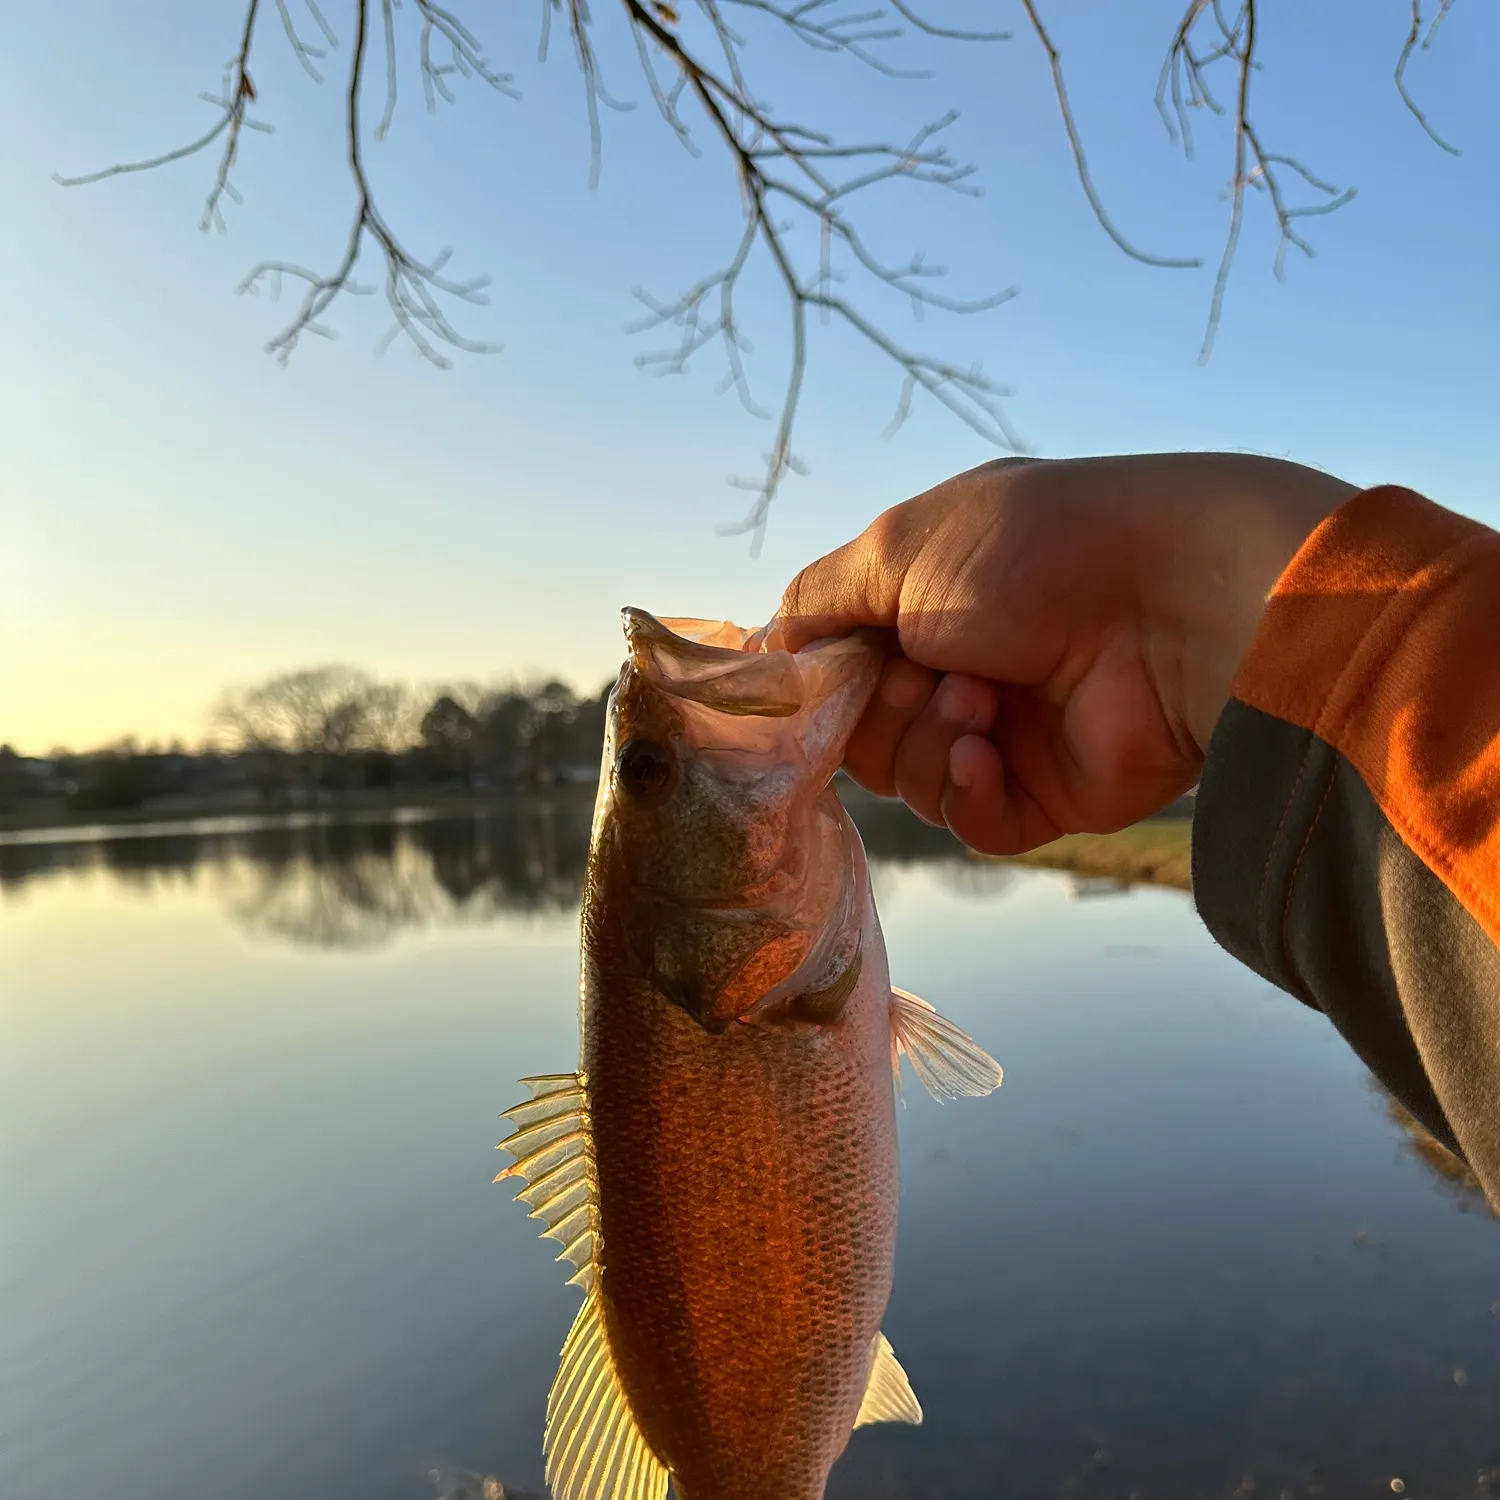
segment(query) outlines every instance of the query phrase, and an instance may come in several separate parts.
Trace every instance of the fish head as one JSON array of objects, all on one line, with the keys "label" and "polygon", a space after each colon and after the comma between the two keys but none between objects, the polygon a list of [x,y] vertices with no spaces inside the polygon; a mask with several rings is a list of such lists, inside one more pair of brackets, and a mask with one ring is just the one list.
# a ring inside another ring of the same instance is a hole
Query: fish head
[{"label": "fish head", "polygon": [[629,652],[611,696],[594,837],[595,856],[607,869],[608,898],[633,964],[666,997],[715,1034],[744,1018],[817,1019],[819,1007],[833,1011],[856,979],[868,874],[858,836],[830,786],[849,736],[873,693],[884,656],[879,634],[865,630],[791,651],[763,649],[762,636],[724,622],[665,619],[627,608],[623,621]]}]

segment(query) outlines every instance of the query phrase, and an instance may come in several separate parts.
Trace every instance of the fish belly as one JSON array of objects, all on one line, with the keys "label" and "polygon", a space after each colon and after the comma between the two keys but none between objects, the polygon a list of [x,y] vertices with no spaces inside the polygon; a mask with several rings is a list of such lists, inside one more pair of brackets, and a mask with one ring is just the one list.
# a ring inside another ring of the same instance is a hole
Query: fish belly
[{"label": "fish belly", "polygon": [[822,1029],[773,1030],[740,1025],[715,1038],[644,984],[585,1003],[584,1066],[593,1125],[600,1228],[599,1283],[609,1344],[633,1412],[649,1445],[672,1472],[678,1495],[690,1500],[817,1500],[852,1430],[890,1290],[896,1228],[897,1178],[894,1114],[883,962],[873,962],[842,1022]]}]

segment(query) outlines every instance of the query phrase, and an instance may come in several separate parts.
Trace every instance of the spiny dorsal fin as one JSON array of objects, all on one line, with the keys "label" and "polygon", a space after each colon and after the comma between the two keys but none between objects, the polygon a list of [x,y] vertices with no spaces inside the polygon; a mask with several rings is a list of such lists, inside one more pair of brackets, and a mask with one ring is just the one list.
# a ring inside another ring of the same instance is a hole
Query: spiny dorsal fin
[{"label": "spiny dorsal fin", "polygon": [[854,1425],[858,1427],[876,1422],[900,1422],[921,1425],[922,1411],[905,1372],[883,1333],[876,1333],[871,1372],[865,1394]]},{"label": "spiny dorsal fin", "polygon": [[554,1500],[665,1500],[669,1472],[649,1448],[636,1423],[616,1374],[606,1337],[598,1289],[589,1292],[564,1345],[558,1372],[549,1393],[544,1441],[545,1478]]},{"label": "spiny dorsal fin", "polygon": [[931,1005],[905,990],[892,987],[891,1023],[893,1062],[899,1087],[899,1057],[904,1051],[922,1083],[935,1099],[985,1096],[1000,1086],[1003,1076],[1001,1066],[959,1028],[936,1012]]},{"label": "spiny dorsal fin", "polygon": [[501,1117],[511,1121],[516,1129],[496,1148],[508,1151],[516,1160],[493,1179],[521,1178],[524,1185],[516,1195],[545,1226],[541,1235],[563,1245],[557,1260],[567,1259],[576,1269],[569,1284],[578,1284],[587,1292],[593,1285],[597,1227],[590,1123],[582,1073],[528,1078],[520,1081],[533,1091],[533,1098],[504,1112]]}]

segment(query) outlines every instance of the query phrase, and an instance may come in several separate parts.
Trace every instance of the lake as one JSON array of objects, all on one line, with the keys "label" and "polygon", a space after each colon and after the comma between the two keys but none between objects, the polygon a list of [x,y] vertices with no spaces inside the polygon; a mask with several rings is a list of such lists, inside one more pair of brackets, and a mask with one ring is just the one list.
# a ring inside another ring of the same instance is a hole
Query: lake
[{"label": "lake", "polygon": [[[15,1500],[430,1500],[492,1475],[512,1494],[540,1494],[544,1396],[579,1295],[496,1173],[501,1110],[523,1097],[517,1078],[576,1065],[576,906],[590,809],[583,801],[448,820],[183,831],[0,844],[0,1497]],[[1177,892],[1082,885],[1054,873],[973,862],[891,808],[865,819],[894,976],[966,1028],[1005,1065],[1005,1086],[990,1099],[935,1105],[907,1075],[900,1245],[887,1331],[928,1414],[923,1427],[862,1429],[833,1474],[832,1498],[1388,1496],[1396,1479],[1413,1498],[1500,1493],[1500,1224],[1421,1161],[1360,1065],[1323,1020],[1229,961]]]}]

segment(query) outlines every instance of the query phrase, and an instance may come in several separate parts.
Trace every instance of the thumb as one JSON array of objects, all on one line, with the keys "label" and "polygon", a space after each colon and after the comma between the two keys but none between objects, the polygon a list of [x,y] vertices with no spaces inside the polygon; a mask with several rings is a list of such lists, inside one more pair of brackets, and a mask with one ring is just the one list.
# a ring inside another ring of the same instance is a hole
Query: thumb
[{"label": "thumb", "polygon": [[786,588],[775,618],[758,634],[767,648],[795,650],[815,639],[844,633],[859,626],[898,627],[903,589],[908,571],[959,492],[966,486],[983,482],[998,472],[1040,462],[1031,456],[996,459],[883,512],[856,538],[801,570]]},{"label": "thumb", "polygon": [[796,651],[814,640],[845,634],[861,626],[894,627],[898,621],[902,585],[910,557],[898,506],[880,517],[857,538],[803,568],[787,585],[775,616],[762,632],[765,648]]}]

